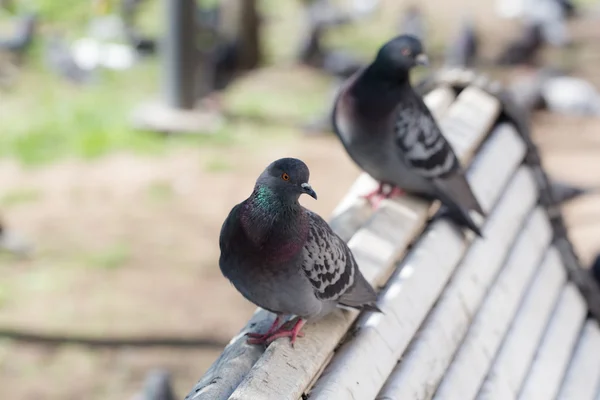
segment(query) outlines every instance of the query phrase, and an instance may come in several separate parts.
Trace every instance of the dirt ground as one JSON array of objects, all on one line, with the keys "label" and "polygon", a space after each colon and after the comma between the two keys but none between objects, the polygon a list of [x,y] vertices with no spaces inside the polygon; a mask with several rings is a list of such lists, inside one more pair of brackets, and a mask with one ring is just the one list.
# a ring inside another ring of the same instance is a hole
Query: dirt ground
[{"label": "dirt ground", "polygon": [[[179,150],[161,158],[116,154],[92,163],[68,161],[41,169],[27,170],[10,161],[0,161],[0,194],[11,194],[1,209],[8,224],[36,241],[37,253],[30,261],[0,257],[0,328],[11,327],[41,332],[106,336],[147,336],[158,335],[191,338],[207,337],[226,341],[242,327],[255,308],[243,299],[221,275],[217,266],[219,229],[230,208],[249,194],[257,176],[275,157],[292,156],[303,159],[312,170],[311,180],[320,200],[303,199],[305,205],[327,217],[359,173],[334,137],[306,137],[300,135],[289,139],[223,148]],[[77,346],[43,346],[0,340],[0,392],[3,399],[94,399],[111,400],[131,398],[150,368],[165,367],[173,374],[178,397],[182,397],[219,353],[219,349],[94,349]],[[535,116],[535,135],[543,150],[545,163],[552,176],[580,184],[600,186],[600,121],[549,115]],[[586,263],[600,247],[600,194],[575,201],[565,209],[575,246]],[[451,12],[457,3],[470,8],[480,23],[489,21],[491,11],[485,1],[428,2],[425,9]],[[483,52],[495,53],[501,39],[510,34],[498,23],[485,26],[484,38],[489,44]],[[581,70],[599,85],[598,71]]]}]

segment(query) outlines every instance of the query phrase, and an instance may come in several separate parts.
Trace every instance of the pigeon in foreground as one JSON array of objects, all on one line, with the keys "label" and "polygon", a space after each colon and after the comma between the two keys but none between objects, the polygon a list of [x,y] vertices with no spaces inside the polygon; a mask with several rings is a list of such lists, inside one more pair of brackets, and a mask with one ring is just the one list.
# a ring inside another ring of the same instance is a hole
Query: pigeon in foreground
[{"label": "pigeon in foreground", "polygon": [[[300,195],[307,194],[316,199],[316,194],[308,183],[309,171],[304,162],[293,158],[284,158],[271,163],[260,176],[250,197],[233,208],[222,227],[220,237],[221,253],[219,263],[222,272],[245,298],[278,316],[265,334],[248,333],[250,343],[269,343],[281,337],[290,337],[293,345],[297,337],[302,336],[301,329],[307,320],[314,321],[330,313],[338,306],[342,306],[380,312],[376,305],[376,293],[361,273],[349,248],[321,217],[300,205],[298,201]],[[279,326],[283,316],[297,316],[293,329],[285,329],[285,323]]]},{"label": "pigeon in foreground", "polygon": [[[448,209],[450,216],[461,225],[466,226],[481,237],[481,232],[469,214],[469,209],[484,214],[467,181],[457,157],[422,99],[410,85],[409,70],[420,64],[427,64],[428,58],[423,52],[421,42],[413,36],[401,35],[386,43],[380,50],[372,63],[347,81],[338,94],[333,113],[333,124],[336,132],[352,159],[365,171],[380,182],[379,189],[365,197],[371,201],[377,196],[377,203],[383,198],[388,198],[403,191],[429,198],[439,199]],[[385,184],[392,187],[391,191],[384,193]]]}]

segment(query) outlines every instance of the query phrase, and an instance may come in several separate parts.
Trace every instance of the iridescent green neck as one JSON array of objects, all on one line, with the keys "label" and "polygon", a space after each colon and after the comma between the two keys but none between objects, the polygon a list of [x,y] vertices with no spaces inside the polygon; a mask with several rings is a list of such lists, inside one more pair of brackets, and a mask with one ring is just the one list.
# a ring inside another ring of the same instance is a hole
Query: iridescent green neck
[{"label": "iridescent green neck", "polygon": [[255,188],[254,199],[253,203],[260,208],[265,211],[269,211],[278,206],[280,202],[275,194],[269,187],[261,185]]}]

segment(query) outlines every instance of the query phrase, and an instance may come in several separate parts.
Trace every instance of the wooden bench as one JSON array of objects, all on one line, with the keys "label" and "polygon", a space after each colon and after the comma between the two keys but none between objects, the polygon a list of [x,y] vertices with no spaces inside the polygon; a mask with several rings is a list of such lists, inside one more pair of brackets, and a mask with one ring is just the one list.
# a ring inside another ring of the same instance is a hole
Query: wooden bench
[{"label": "wooden bench", "polygon": [[268,347],[246,345],[244,334],[249,330],[266,329],[274,317],[260,308],[190,392],[185,400],[293,400],[309,398],[313,400],[388,400],[551,399],[600,400],[600,331],[596,320],[586,320],[588,308],[592,311],[598,290],[594,283],[580,289],[587,276],[572,270],[580,268],[560,227],[560,212],[552,208],[547,193],[547,180],[527,136],[516,121],[504,117],[506,104],[499,94],[499,86],[469,72],[454,71],[436,79],[424,98],[465,166],[469,181],[488,217],[483,228],[484,240],[465,233],[443,218],[432,218],[435,205],[410,197],[386,201],[374,212],[360,196],[376,184],[366,173],[359,177],[330,219],[333,229],[348,242],[366,279],[381,290],[378,303],[384,314],[363,314],[341,310],[321,321],[305,326],[305,335],[292,349],[288,340],[278,340]]}]

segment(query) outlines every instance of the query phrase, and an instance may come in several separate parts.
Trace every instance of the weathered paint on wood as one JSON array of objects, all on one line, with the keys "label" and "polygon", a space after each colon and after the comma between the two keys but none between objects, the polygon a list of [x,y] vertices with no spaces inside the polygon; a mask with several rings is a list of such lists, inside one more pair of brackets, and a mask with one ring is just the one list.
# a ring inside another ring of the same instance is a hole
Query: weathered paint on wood
[{"label": "weathered paint on wood", "polygon": [[594,400],[597,389],[600,383],[600,331],[597,320],[588,320],[584,326],[561,388],[557,400]]},{"label": "weathered paint on wood", "polygon": [[564,289],[556,309],[550,321],[531,368],[518,397],[519,400],[542,400],[553,399],[557,395],[571,356],[572,351],[575,345],[586,314],[585,302],[575,286],[570,282]]},{"label": "weathered paint on wood", "polygon": [[[546,255],[543,263],[534,280],[500,349],[476,400],[510,400],[516,397],[535,355],[539,343],[566,279],[566,272],[556,248],[551,248]],[[509,390],[510,396],[506,398],[502,391],[505,388]]]},{"label": "weathered paint on wood", "polygon": [[524,229],[519,235],[511,253],[497,279],[477,313],[462,344],[454,358],[433,398],[434,400],[460,399],[469,400],[475,397],[480,386],[483,381],[503,338],[513,319],[525,290],[541,261],[551,239],[551,229],[542,209],[537,209],[530,217]]},{"label": "weathered paint on wood", "polygon": [[521,169],[516,175],[491,215],[484,229],[485,240],[479,240],[474,243],[461,263],[437,304],[421,328],[407,352],[405,353],[378,396],[379,400],[402,400],[408,398],[415,400],[431,399],[456,351],[467,331],[470,323],[488,288],[492,283],[526,218],[534,207],[537,196],[531,173],[526,169]]}]

